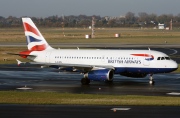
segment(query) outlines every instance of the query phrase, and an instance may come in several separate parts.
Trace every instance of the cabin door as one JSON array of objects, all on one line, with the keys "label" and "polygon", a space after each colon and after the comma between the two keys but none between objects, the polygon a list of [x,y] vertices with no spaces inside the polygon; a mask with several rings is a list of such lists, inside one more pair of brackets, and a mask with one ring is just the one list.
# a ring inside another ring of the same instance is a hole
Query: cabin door
[{"label": "cabin door", "polygon": [[46,63],[50,63],[50,59],[51,51],[47,51],[46,53],[45,60]]},{"label": "cabin door", "polygon": [[144,58],[143,62],[144,66],[149,66],[152,58],[150,52],[151,51],[147,51],[149,52],[144,54]]},{"label": "cabin door", "polygon": [[105,57],[104,54],[101,58],[102,63],[105,63]]}]

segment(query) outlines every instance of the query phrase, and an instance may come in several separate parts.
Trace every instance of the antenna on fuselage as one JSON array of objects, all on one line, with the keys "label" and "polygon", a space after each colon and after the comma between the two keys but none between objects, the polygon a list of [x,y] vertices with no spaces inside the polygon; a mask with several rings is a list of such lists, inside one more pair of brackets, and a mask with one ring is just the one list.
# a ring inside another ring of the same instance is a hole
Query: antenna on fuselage
[{"label": "antenna on fuselage", "polygon": [[149,52],[151,50],[148,46]]}]

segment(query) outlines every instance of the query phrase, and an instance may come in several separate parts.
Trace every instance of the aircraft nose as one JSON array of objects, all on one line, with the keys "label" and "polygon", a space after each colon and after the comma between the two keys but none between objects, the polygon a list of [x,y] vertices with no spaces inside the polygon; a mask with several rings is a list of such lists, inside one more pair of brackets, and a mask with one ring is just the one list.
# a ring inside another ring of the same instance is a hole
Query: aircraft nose
[{"label": "aircraft nose", "polygon": [[171,66],[173,70],[174,71],[178,69],[178,65],[177,62],[173,61],[172,60]]}]

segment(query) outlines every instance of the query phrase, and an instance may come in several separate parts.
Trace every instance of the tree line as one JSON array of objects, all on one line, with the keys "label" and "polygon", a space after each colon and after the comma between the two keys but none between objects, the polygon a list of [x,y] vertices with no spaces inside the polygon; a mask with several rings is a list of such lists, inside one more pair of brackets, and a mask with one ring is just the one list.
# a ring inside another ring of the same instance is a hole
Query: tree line
[{"label": "tree line", "polygon": [[[159,24],[158,23],[164,24],[167,26],[169,26],[169,24],[172,18],[173,26],[174,27],[180,27],[180,14],[176,15],[171,14],[167,14],[157,15],[153,13],[151,14],[149,14],[145,12],[140,12],[136,17],[135,13],[131,12],[127,12],[124,16],[116,17],[109,17],[107,16],[103,17],[95,15],[91,16],[82,15],[74,16],[76,15],[64,16],[56,16],[58,15],[46,17],[45,18],[31,17],[34,22],[35,22],[37,26],[46,27],[87,27],[91,26],[92,21],[92,17],[95,17],[95,26],[98,27],[155,27]],[[22,22],[21,18],[10,16],[6,18],[2,16],[0,16],[0,27],[22,27]]]}]

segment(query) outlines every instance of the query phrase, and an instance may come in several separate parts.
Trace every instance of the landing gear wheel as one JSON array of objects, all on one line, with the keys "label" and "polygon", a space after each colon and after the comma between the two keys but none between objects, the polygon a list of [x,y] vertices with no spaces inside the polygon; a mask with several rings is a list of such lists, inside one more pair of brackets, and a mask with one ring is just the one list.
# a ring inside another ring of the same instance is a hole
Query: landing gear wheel
[{"label": "landing gear wheel", "polygon": [[81,81],[82,85],[88,85],[90,82],[90,80],[86,78],[82,78]]},{"label": "landing gear wheel", "polygon": [[153,79],[153,75],[151,74],[149,78],[150,79],[149,83],[150,85],[154,85],[155,83],[155,81]]},{"label": "landing gear wheel", "polygon": [[155,81],[151,80],[149,82],[150,85],[154,85],[155,83]]}]

